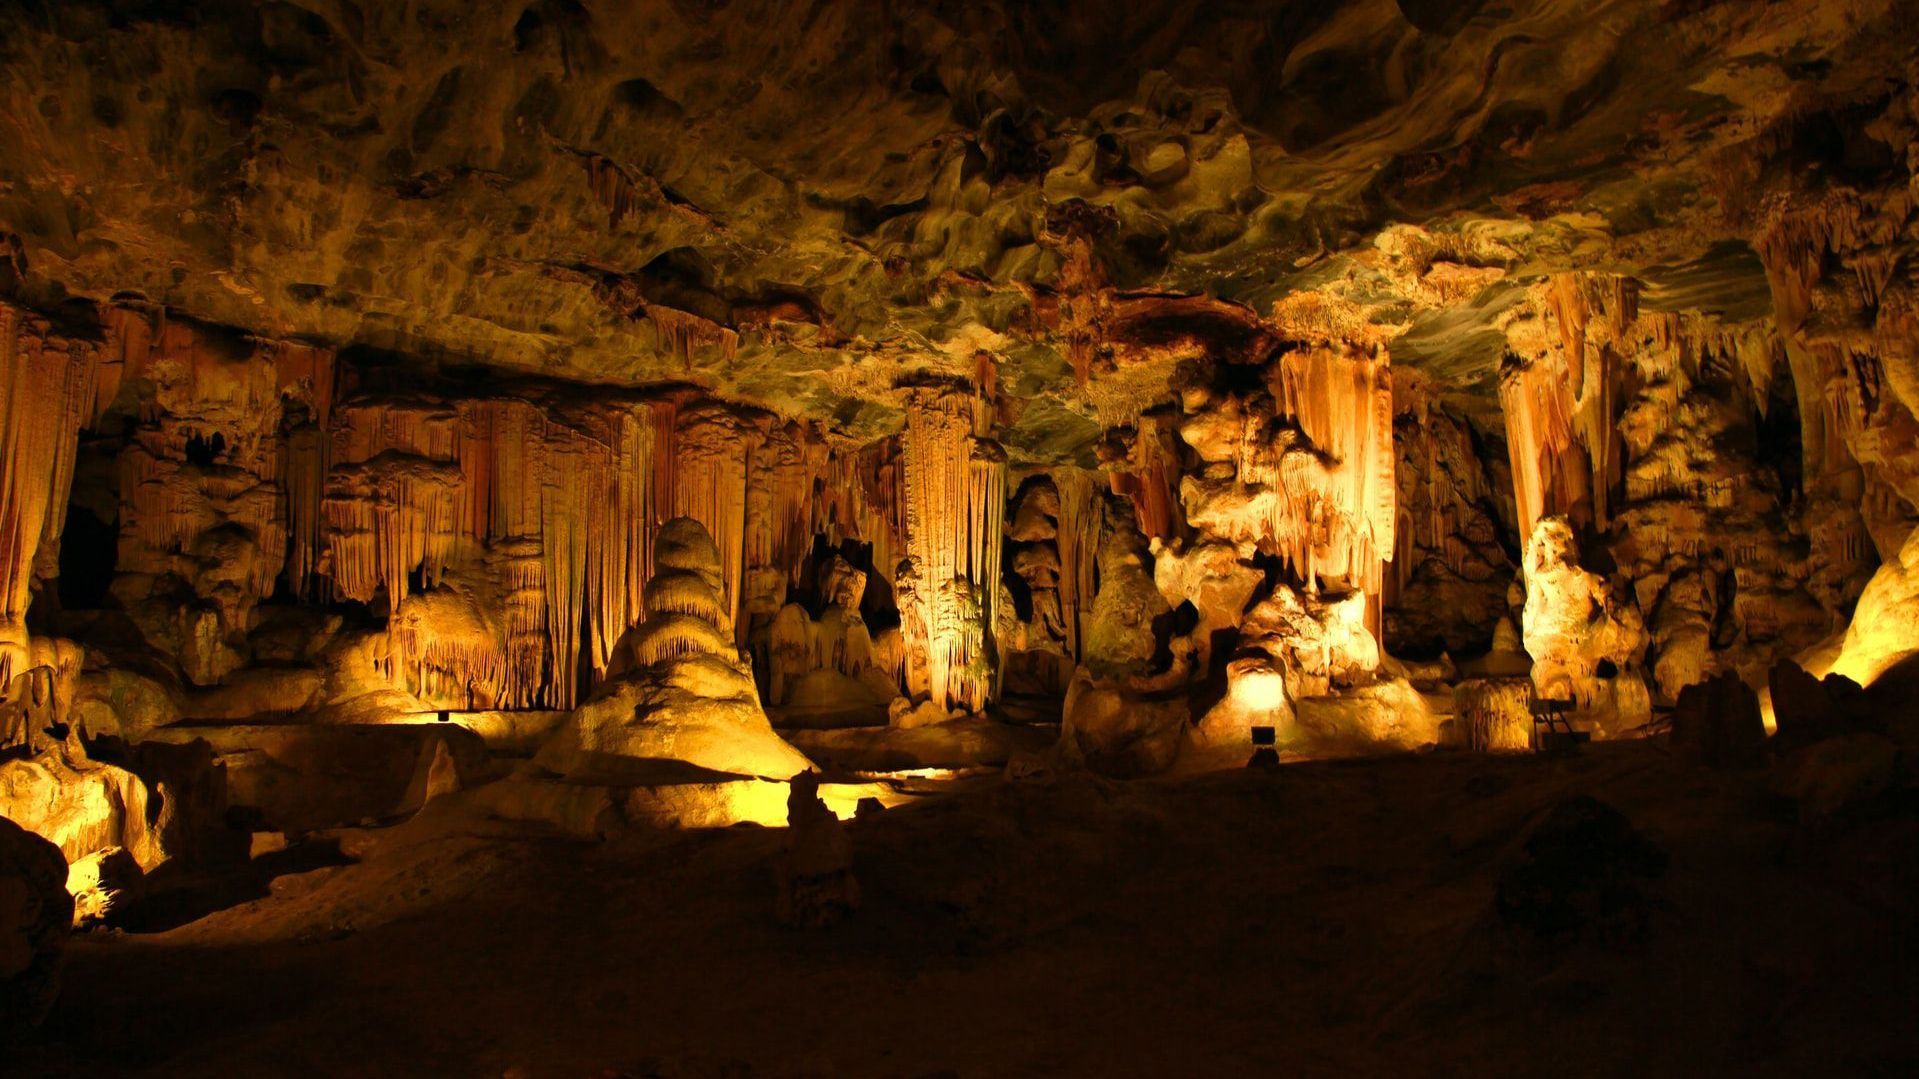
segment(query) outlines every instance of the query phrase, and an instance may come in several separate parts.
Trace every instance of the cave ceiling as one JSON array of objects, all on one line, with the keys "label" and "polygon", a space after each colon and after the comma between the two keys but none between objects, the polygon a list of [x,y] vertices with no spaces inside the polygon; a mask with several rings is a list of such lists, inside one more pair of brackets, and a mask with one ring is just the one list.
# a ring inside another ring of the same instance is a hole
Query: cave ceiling
[{"label": "cave ceiling", "polygon": [[[1794,115],[1872,99],[1911,48],[1901,4],[1388,0],[1276,3],[1139,0],[1125,4],[824,0],[270,2],[13,2],[0,52],[0,207],[14,292],[43,310],[130,296],[260,335],[309,339],[370,359],[628,385],[681,380],[865,438],[898,429],[896,385],[924,372],[971,374],[982,351],[997,359],[999,386],[1026,404],[1004,434],[1016,458],[1080,455],[1098,434],[1100,405],[1147,407],[1192,344],[1338,337],[1382,346],[1468,407],[1492,408],[1505,319],[1544,273],[1575,268],[1637,275],[1649,304],[1750,317],[1766,310],[1766,284],[1730,188],[1757,182],[1728,161]],[[1076,357],[1068,311],[1095,294],[1114,320],[1096,358]]]}]

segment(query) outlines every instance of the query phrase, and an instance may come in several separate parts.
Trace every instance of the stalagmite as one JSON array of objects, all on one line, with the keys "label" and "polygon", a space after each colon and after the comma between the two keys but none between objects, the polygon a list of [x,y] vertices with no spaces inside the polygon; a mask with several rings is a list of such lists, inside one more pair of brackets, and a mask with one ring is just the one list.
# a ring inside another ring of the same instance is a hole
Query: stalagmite
[{"label": "stalagmite", "polygon": [[1456,721],[1464,728],[1459,732],[1466,748],[1479,751],[1526,751],[1532,748],[1533,720],[1530,709],[1532,688],[1525,678],[1470,678],[1455,687],[1454,696]]},{"label": "stalagmite", "polygon": [[[1452,1059],[1526,1075],[1720,1061],[1797,1074],[1919,1058],[1900,949],[1919,910],[1907,881],[1919,756],[1919,0],[1380,0],[1093,3],[936,0],[518,0],[510,2],[15,0],[0,15],[0,817],[56,837],[87,925],[46,1030],[10,1040],[19,1013],[41,1011],[48,911],[67,923],[56,864],[0,866],[1,1072],[878,1074],[1078,1072],[1415,1074]],[[247,863],[145,874],[162,821],[187,811],[251,850]],[[738,916],[781,899],[786,922],[823,925],[849,908],[855,868],[873,916],[829,941],[777,942]],[[232,784],[227,807],[142,766],[177,748]],[[1674,771],[1689,755],[1735,766],[1721,776]]]},{"label": "stalagmite", "polygon": [[1650,700],[1640,668],[1646,645],[1642,618],[1617,586],[1580,565],[1578,545],[1571,524],[1560,516],[1541,519],[1528,541],[1525,557],[1524,645],[1533,660],[1532,679],[1541,698],[1570,701],[1606,734],[1616,735],[1645,721],[1650,714]]},{"label": "stalagmite", "polygon": [[686,764],[716,772],[784,779],[810,768],[808,760],[773,733],[765,717],[752,676],[735,648],[730,623],[677,609],[694,608],[709,612],[724,609],[719,587],[724,572],[719,549],[700,522],[684,517],[665,522],[656,533],[654,551],[655,577],[645,587],[646,620],[628,637],[635,665],[579,708],[539,751],[538,763],[577,782],[644,776],[651,769]]}]

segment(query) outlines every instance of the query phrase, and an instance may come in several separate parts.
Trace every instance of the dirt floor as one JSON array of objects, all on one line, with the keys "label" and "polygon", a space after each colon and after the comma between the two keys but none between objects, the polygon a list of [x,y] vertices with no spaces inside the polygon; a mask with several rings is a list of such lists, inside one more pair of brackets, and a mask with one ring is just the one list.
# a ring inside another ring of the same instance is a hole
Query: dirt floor
[{"label": "dirt floor", "polygon": [[[404,826],[342,837],[358,863],[278,876],[270,894],[164,931],[76,937],[61,1001],[36,1042],[11,1052],[6,1075],[435,1076],[1557,1075],[1919,1075],[1915,942],[1919,819],[1910,808],[1811,831],[1765,796],[1763,776],[1683,770],[1653,743],[1596,746],[1570,759],[1435,756],[1301,764],[1129,784],[1078,777],[988,785],[852,823],[866,905],[849,923],[809,934],[775,924],[771,867],[784,833],[752,828],[583,843],[480,820],[444,801]],[[1549,807],[1570,794],[1595,794],[1618,808],[1668,855],[1665,875],[1647,884],[1644,934],[1543,944],[1493,915],[1497,881]]]}]

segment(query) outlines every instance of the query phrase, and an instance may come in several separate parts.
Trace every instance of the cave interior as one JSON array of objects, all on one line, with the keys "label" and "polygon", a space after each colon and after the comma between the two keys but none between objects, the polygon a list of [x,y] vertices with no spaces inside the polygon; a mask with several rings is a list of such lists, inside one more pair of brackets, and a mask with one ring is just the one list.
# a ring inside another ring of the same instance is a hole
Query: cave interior
[{"label": "cave interior", "polygon": [[936,0],[407,0],[2,0],[0,30],[0,1052],[30,1075],[475,1075],[1912,1074],[1919,1049],[1919,197],[1919,6],[1907,0],[1138,0],[1126,5]]}]

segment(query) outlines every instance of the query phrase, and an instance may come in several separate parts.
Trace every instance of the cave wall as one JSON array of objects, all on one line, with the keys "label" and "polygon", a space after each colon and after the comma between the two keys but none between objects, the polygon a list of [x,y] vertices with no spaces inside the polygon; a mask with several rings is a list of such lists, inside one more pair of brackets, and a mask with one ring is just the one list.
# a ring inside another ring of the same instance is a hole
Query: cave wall
[{"label": "cave wall", "polygon": [[[58,665],[32,655],[25,610],[57,577],[59,535],[81,429],[118,424],[119,549],[110,592],[146,641],[192,686],[214,686],[248,665],[262,604],[351,605],[379,628],[368,654],[378,677],[424,709],[568,708],[612,672],[621,639],[642,620],[652,529],[672,515],[699,519],[719,546],[727,624],[765,679],[775,651],[808,640],[806,670],[879,671],[879,690],[965,714],[997,703],[1010,681],[1057,694],[1090,650],[1129,653],[1134,675],[1202,680],[1215,634],[1241,629],[1258,591],[1354,597],[1373,646],[1411,659],[1484,653],[1500,620],[1519,614],[1520,559],[1533,521],[1564,516],[1582,538],[1573,559],[1626,587],[1645,637],[1633,670],[1660,701],[1723,668],[1751,679],[1840,629],[1878,559],[1873,536],[1905,520],[1894,456],[1861,465],[1853,447],[1885,446],[1907,414],[1888,399],[1867,419],[1847,419],[1844,395],[1821,391],[1826,426],[1797,423],[1798,371],[1776,321],[1647,309],[1632,278],[1566,273],[1542,280],[1508,326],[1500,431],[1482,432],[1416,369],[1393,376],[1385,346],[1276,345],[1255,365],[1232,353],[1195,359],[1183,342],[1162,403],[1106,428],[1094,467],[1007,465],[992,378],[911,382],[893,389],[906,419],[900,436],[862,444],[685,386],[615,391],[541,380],[419,381],[407,390],[318,346],[250,337],[138,304],[111,304],[69,338],[29,310],[7,307],[16,381],[61,407],[12,413],[18,454],[52,482],[12,481],[14,605],[19,672]],[[1158,592],[1147,622],[1189,606],[1191,626],[1102,624],[1098,600],[1129,587],[1104,561],[1117,527]],[[853,542],[865,561],[850,601],[828,603],[813,548]],[[804,634],[831,605],[861,619],[857,645],[839,627],[826,647]],[[860,611],[870,574],[896,609],[869,630]]]}]

